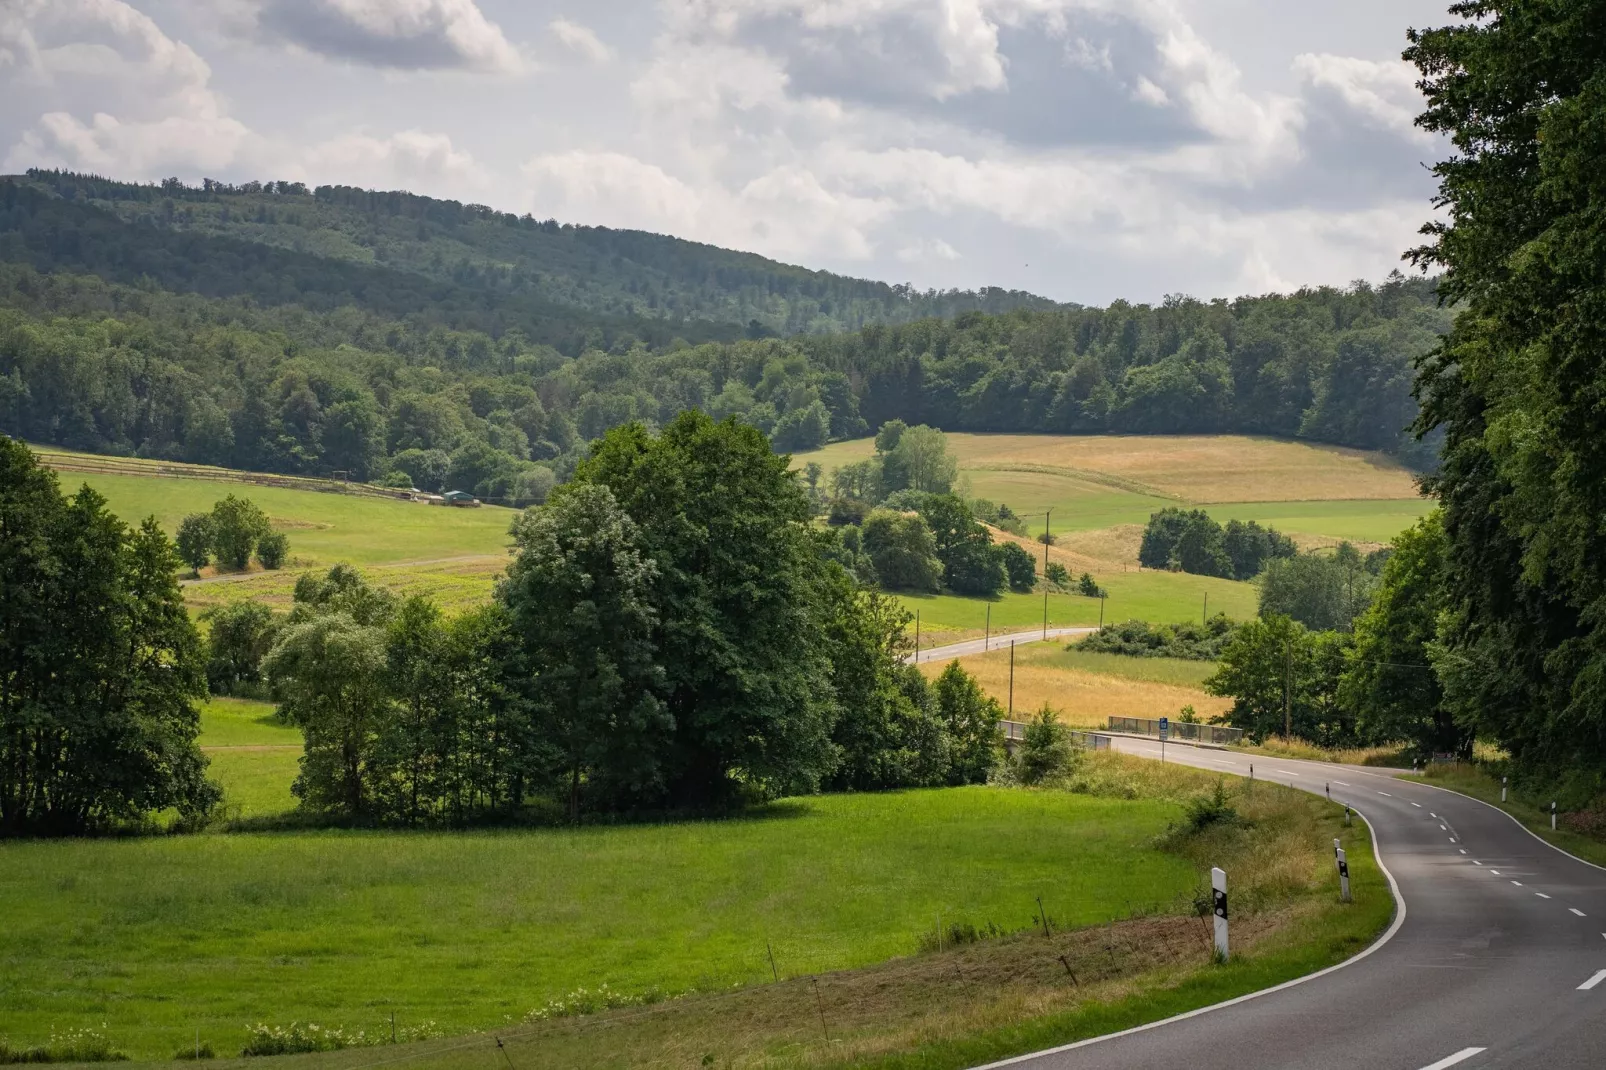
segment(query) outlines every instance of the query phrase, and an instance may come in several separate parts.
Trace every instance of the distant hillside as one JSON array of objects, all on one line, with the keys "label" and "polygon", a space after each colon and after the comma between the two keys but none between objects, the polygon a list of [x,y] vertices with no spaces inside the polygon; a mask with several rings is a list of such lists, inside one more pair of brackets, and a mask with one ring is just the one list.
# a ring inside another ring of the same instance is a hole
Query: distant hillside
[{"label": "distant hillside", "polygon": [[249,183],[236,187],[209,181],[195,188],[171,179],[159,185],[127,183],[63,172],[33,170],[18,180],[65,202],[102,208],[123,222],[195,237],[228,239],[346,263],[403,272],[504,301],[569,307],[614,320],[639,319],[737,324],[750,334],[824,333],[974,311],[1001,312],[1018,308],[1057,309],[1058,303],[1016,290],[926,291],[786,265],[755,255],[645,232],[565,224],[401,192],[380,192],[326,185],[310,191],[301,183]]},{"label": "distant hillside", "polygon": [[[1413,365],[1449,325],[1431,280],[1393,276],[1384,283],[1205,302],[1176,296],[1159,305],[1021,307],[910,319],[919,308],[952,311],[964,295],[921,295],[647,234],[559,226],[405,194],[142,186],[41,173],[0,182],[0,434],[92,452],[189,461],[249,470],[463,489],[515,505],[537,499],[572,470],[593,438],[629,420],[660,425],[688,407],[749,422],[789,452],[861,435],[892,419],[969,432],[1181,434],[1254,433],[1386,451],[1422,468],[1433,464],[1437,447],[1411,438]],[[717,317],[721,301],[730,310],[777,306],[788,323],[801,307],[857,317],[879,310],[909,322],[875,322],[852,331],[787,334]]]}]

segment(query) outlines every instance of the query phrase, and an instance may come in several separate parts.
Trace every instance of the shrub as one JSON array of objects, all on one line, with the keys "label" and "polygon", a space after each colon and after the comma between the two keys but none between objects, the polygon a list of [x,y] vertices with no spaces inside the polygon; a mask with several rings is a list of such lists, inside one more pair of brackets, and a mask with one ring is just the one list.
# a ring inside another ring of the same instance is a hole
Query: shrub
[{"label": "shrub", "polygon": [[587,1015],[613,1008],[646,1005],[659,1002],[666,998],[665,994],[655,989],[643,993],[629,994],[612,990],[605,982],[594,990],[581,987],[565,995],[549,1001],[541,1007],[531,1010],[524,1018],[525,1023],[532,1024],[553,1019]]},{"label": "shrub", "polygon": [[1195,660],[1218,660],[1222,650],[1235,633],[1238,626],[1222,614],[1217,614],[1205,625],[1189,622],[1172,625],[1154,625],[1135,620],[1116,625],[1110,625],[1081,641],[1075,648],[1083,650],[1143,657],[1171,657]]},{"label": "shrub", "polygon": [[281,568],[287,560],[289,545],[288,537],[283,532],[270,532],[260,538],[257,544],[256,553],[259,561],[265,570],[276,570]]},{"label": "shrub", "polygon": [[849,498],[835,498],[830,504],[827,516],[827,523],[833,526],[857,525],[863,522],[871,507],[865,502]]},{"label": "shrub", "polygon": [[1224,780],[1219,778],[1211,794],[1199,796],[1187,802],[1184,809],[1187,830],[1196,834],[1216,826],[1229,827],[1240,825],[1243,821],[1236,809],[1229,804]]},{"label": "shrub", "polygon": [[1096,598],[1104,596],[1105,592],[1100,588],[1092,575],[1085,571],[1078,580],[1078,593],[1084,596]]},{"label": "shrub", "polygon": [[217,1056],[209,1041],[197,1045],[181,1048],[173,1054],[173,1060],[201,1060],[212,1059]]},{"label": "shrub", "polygon": [[1027,724],[1019,750],[1015,758],[1015,774],[1020,783],[1027,785],[1041,785],[1061,779],[1070,771],[1075,761],[1076,753],[1067,727],[1058,721],[1058,712],[1045,703]]},{"label": "shrub", "polygon": [[267,1056],[332,1051],[373,1044],[362,1030],[351,1034],[340,1028],[325,1028],[315,1024],[294,1022],[287,1027],[258,1024],[248,1027],[248,1041],[241,1051],[241,1057]]},{"label": "shrub", "polygon": [[1057,588],[1064,588],[1070,584],[1070,574],[1063,564],[1056,562],[1050,562],[1045,566],[1044,576],[1048,583]]}]

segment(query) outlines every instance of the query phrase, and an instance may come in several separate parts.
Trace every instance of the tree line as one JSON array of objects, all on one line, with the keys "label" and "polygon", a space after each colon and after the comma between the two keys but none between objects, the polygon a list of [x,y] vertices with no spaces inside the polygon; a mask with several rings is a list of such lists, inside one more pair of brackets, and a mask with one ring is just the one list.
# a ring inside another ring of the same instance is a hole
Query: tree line
[{"label": "tree line", "polygon": [[0,562],[7,569],[0,656],[0,825],[8,834],[80,832],[124,824],[170,806],[199,821],[218,800],[198,747],[195,703],[208,689],[272,695],[306,740],[294,791],[314,819],[418,825],[513,819],[551,806],[566,814],[723,810],[783,794],[983,782],[1002,756],[999,709],[956,664],[931,684],[904,657],[909,615],[887,597],[858,583],[833,557],[830,535],[815,528],[803,485],[755,428],[687,412],[656,433],[636,424],[610,431],[545,507],[522,514],[513,528],[517,553],[491,605],[448,619],[424,598],[400,600],[345,566],[298,577],[292,610],[282,618],[251,602],[211,612],[205,645],[181,605],[175,548],[152,520],[130,532],[88,487],[67,499],[24,445],[0,438]]},{"label": "tree line", "polygon": [[1431,282],[1407,279],[1208,303],[1177,297],[1157,306],[1019,308],[825,334],[753,339],[742,325],[609,317],[541,296],[482,291],[393,267],[333,259],[260,241],[121,218],[87,195],[69,200],[33,185],[0,179],[0,430],[25,439],[87,450],[467,492],[515,504],[536,502],[574,471],[591,442],[613,427],[637,421],[659,428],[690,408],[749,422],[785,451],[802,451],[896,421],[957,432],[1260,432],[1392,451],[1415,464],[1431,465],[1437,445],[1401,435],[1416,414],[1409,365],[1448,325]]}]

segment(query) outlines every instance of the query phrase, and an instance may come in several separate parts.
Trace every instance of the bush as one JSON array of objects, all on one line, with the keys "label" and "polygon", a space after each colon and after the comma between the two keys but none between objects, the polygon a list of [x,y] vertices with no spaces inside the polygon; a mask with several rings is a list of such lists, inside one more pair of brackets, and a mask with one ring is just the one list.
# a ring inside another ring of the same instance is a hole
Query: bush
[{"label": "bush", "polygon": [[1070,574],[1063,564],[1056,562],[1050,562],[1045,566],[1044,573],[1045,580],[1056,588],[1063,589],[1070,584]]},{"label": "bush", "polygon": [[836,498],[830,502],[826,521],[833,526],[856,525],[861,524],[872,508],[865,502],[849,498]]},{"label": "bush", "polygon": [[1223,649],[1239,627],[1223,614],[1218,614],[1204,625],[1188,622],[1171,625],[1151,625],[1144,621],[1132,620],[1116,625],[1109,625],[1072,647],[1066,648],[1143,657],[1170,657],[1194,660],[1218,660]]},{"label": "bush", "polygon": [[361,1031],[350,1033],[340,1028],[325,1028],[315,1024],[296,1022],[287,1027],[258,1024],[248,1027],[248,1041],[241,1051],[241,1057],[267,1056],[334,1051],[352,1047],[367,1046],[377,1042]]},{"label": "bush", "polygon": [[187,1060],[205,1060],[217,1057],[209,1041],[195,1045],[182,1048],[175,1052],[173,1056],[174,1061]]},{"label": "bush", "polygon": [[1076,754],[1068,728],[1059,722],[1058,713],[1045,703],[1027,724],[1021,744],[1015,758],[1015,775],[1020,783],[1031,786],[1045,784],[1060,780],[1070,772],[1075,762]]},{"label": "bush", "polygon": [[1100,588],[1092,575],[1085,571],[1078,580],[1078,593],[1086,597],[1099,598],[1105,595],[1104,589]]},{"label": "bush", "polygon": [[998,549],[1005,571],[1009,588],[1016,593],[1025,593],[1032,590],[1036,582],[1036,562],[1034,556],[1018,544],[1011,542],[1004,542]]},{"label": "bush", "polygon": [[1207,795],[1199,796],[1187,802],[1184,808],[1185,826],[1188,831],[1198,833],[1217,826],[1230,827],[1242,824],[1242,819],[1235,808],[1229,804],[1224,779],[1218,779],[1213,791]]},{"label": "bush", "polygon": [[278,570],[284,565],[288,557],[289,543],[288,537],[283,532],[270,532],[259,539],[256,550],[258,560],[266,570]]}]

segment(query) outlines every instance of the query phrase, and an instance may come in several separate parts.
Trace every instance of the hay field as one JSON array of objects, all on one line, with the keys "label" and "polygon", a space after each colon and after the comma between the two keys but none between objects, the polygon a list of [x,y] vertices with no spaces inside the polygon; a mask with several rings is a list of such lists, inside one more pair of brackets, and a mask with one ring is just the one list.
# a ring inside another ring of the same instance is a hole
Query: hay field
[{"label": "hay field", "polygon": [[[1073,436],[953,433],[947,436],[971,495],[1007,503],[1020,514],[1034,514],[1034,530],[1043,523],[1041,513],[1052,509],[1050,527],[1055,534],[1097,531],[1146,522],[1150,514],[1169,505],[1202,505],[1218,519],[1254,519],[1311,539],[1349,539],[1371,543],[1385,542],[1432,506],[1418,495],[1412,472],[1380,453],[1255,436]],[[793,456],[797,466],[813,461],[829,470],[873,455],[873,439],[860,439]]]},{"label": "hay field", "polygon": [[[1077,727],[1105,727],[1109,716],[1155,717],[1176,716],[1183,706],[1192,705],[1202,720],[1227,711],[1232,701],[1205,693],[1199,683],[1215,669],[1214,663],[1090,654],[1056,643],[1033,643],[1019,646],[1014,650],[1013,719],[1023,720],[1046,702],[1061,713],[1062,722]],[[959,662],[1007,711],[1010,707],[1010,651],[1006,649],[962,657]],[[944,670],[945,662],[924,662],[919,667],[932,680]]]}]

